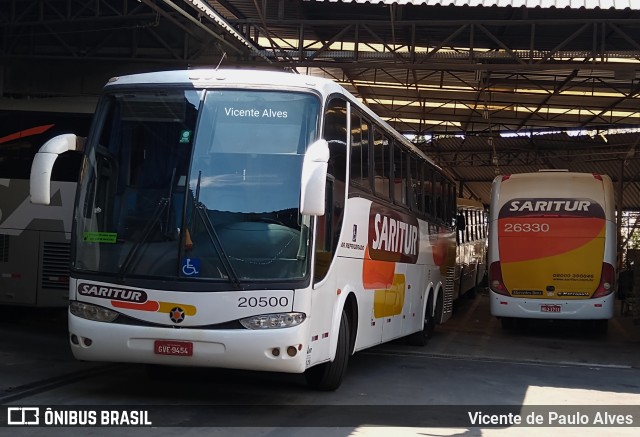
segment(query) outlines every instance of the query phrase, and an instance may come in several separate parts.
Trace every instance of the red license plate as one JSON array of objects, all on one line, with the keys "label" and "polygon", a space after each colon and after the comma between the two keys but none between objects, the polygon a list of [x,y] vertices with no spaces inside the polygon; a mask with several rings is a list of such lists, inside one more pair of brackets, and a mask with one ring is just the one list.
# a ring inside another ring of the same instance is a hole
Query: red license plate
[{"label": "red license plate", "polygon": [[542,307],[540,308],[541,312],[558,313],[562,312],[561,311],[561,305],[555,305],[545,304],[540,306]]},{"label": "red license plate", "polygon": [[184,356],[193,356],[193,344],[194,343],[190,342],[159,340],[154,341],[154,350],[155,354],[165,355]]}]

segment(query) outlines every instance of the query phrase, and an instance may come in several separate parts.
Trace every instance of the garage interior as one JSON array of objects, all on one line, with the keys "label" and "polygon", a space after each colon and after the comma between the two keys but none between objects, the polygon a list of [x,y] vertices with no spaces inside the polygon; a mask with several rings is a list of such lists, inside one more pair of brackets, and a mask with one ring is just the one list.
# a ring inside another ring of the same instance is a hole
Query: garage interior
[{"label": "garage interior", "polygon": [[0,25],[2,29],[0,84],[0,110],[51,108],[60,111],[89,108],[110,76],[153,70],[188,68],[242,68],[288,70],[334,79],[371,107],[380,116],[411,139],[458,182],[460,196],[489,202],[491,180],[498,175],[552,168],[608,174],[617,186],[621,249],[635,248],[633,235],[640,211],[640,26],[640,4],[635,0],[382,0],[118,0],[8,0],[0,3]]}]

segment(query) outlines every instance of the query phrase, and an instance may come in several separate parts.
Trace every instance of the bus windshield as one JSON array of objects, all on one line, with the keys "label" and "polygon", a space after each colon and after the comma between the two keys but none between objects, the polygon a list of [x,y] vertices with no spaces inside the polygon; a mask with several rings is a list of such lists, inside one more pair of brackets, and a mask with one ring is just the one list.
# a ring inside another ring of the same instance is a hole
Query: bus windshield
[{"label": "bus windshield", "polygon": [[79,190],[74,266],[77,270],[131,277],[206,279],[240,284],[249,282],[299,280],[308,274],[309,219],[299,215],[300,175],[306,146],[318,137],[319,98],[309,93],[256,90],[169,90],[144,90],[104,96],[99,109],[99,130],[89,143]]}]

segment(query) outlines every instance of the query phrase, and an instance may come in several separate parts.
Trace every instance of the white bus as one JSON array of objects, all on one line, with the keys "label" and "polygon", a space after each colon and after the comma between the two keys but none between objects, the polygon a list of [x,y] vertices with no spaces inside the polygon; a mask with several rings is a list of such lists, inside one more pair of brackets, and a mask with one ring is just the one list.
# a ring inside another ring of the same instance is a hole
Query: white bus
[{"label": "white bus", "polygon": [[61,307],[68,306],[70,238],[73,208],[80,165],[82,156],[75,152],[64,153],[56,163],[52,177],[52,206],[32,205],[29,199],[29,178],[32,161],[38,150],[47,140],[62,133],[71,132],[86,135],[91,119],[91,114],[30,111],[0,110],[0,304],[7,305],[50,307]]},{"label": "white bus", "polygon": [[[105,87],[86,145],[72,236],[69,327],[72,352],[79,360],[145,363],[155,365],[217,367],[305,374],[311,388],[335,390],[343,379],[349,358],[354,352],[407,335],[412,343],[425,344],[435,325],[451,315],[452,270],[455,259],[455,186],[425,155],[340,86],[329,80],[287,73],[234,70],[192,70],[150,73],[112,78]],[[57,153],[80,147],[75,136],[61,136],[44,145],[32,169],[32,202],[49,202],[47,173]]]},{"label": "white bus", "polygon": [[493,184],[490,209],[489,268],[490,302],[491,314],[500,317],[504,328],[512,328],[517,318],[591,320],[596,331],[602,333],[607,330],[608,320],[613,317],[617,251],[614,194],[611,179],[605,175],[559,171],[542,171],[537,173],[515,174],[495,177]]},{"label": "white bus", "polygon": [[473,297],[481,285],[485,283],[486,278],[487,264],[488,223],[487,210],[482,202],[473,199],[457,198],[457,227],[456,242],[457,246],[454,294],[454,300],[464,296]]}]

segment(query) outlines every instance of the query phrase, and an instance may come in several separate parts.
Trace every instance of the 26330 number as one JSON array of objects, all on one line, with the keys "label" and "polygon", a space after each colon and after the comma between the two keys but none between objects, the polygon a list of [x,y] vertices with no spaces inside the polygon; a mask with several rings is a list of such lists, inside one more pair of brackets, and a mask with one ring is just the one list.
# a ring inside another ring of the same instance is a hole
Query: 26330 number
[{"label": "26330 number", "polygon": [[550,225],[547,223],[506,223],[504,226],[504,232],[550,232]]}]

